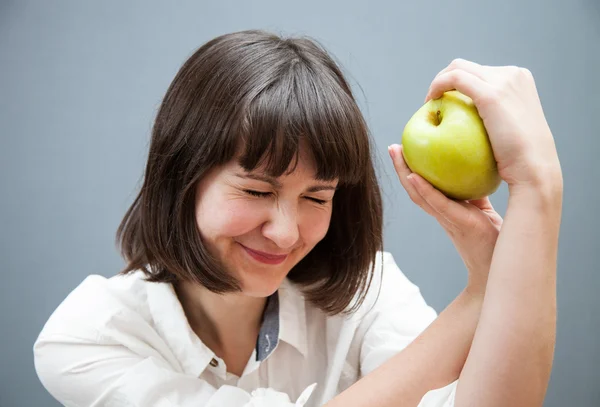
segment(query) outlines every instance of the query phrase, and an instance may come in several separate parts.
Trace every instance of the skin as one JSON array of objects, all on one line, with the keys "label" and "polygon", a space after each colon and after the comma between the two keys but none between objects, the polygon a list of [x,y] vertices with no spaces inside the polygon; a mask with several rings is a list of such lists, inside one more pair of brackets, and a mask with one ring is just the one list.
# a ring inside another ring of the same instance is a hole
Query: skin
[{"label": "skin", "polygon": [[[305,150],[301,149],[298,164],[294,172],[271,181],[255,179],[265,176],[261,168],[247,174],[235,159],[223,167],[214,169],[197,187],[196,214],[197,225],[203,240],[209,251],[225,265],[226,270],[240,280],[242,292],[218,295],[191,283],[179,284],[176,289],[191,326],[203,342],[225,361],[228,371],[240,376],[255,346],[266,298],[275,292],[290,270],[326,235],[331,219],[332,201],[338,181],[315,181],[315,165]],[[287,254],[285,261],[276,265],[261,263],[248,254],[244,247],[254,250],[274,254]]]}]

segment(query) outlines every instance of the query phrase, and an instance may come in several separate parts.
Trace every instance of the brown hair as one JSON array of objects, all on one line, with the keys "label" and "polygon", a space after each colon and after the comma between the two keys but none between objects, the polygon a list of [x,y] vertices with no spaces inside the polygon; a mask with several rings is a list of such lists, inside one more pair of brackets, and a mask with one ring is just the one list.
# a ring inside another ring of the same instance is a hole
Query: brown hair
[{"label": "brown hair", "polygon": [[[239,163],[248,172],[263,164],[272,177],[281,176],[295,159],[297,164],[300,142],[308,147],[316,166],[318,180],[340,180],[333,202],[331,223],[326,235],[288,274],[289,279],[301,287],[307,300],[330,315],[354,311],[362,302],[372,279],[376,253],[382,249],[382,202],[371,155],[371,140],[367,126],[347,82],[338,66],[319,43],[307,37],[285,39],[265,31],[252,30],[223,35],[213,39],[202,46],[183,64],[167,91],[155,119],[142,188],[117,229],[117,243],[127,263],[122,274],[142,269],[152,282],[196,281],[215,293],[239,291],[239,283],[223,269],[202,243],[195,221],[195,190],[198,182],[211,169],[229,162],[241,152]],[[355,297],[359,300],[346,310]]]}]

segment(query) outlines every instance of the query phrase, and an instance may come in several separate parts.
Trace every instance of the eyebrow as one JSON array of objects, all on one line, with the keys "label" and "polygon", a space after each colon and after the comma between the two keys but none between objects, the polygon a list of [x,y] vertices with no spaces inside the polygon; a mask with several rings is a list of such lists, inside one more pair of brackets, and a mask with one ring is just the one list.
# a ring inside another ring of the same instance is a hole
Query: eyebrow
[{"label": "eyebrow", "polygon": [[[247,179],[251,179],[263,182],[268,183],[275,189],[280,189],[284,186],[276,179],[272,177],[266,175],[247,173],[236,173],[235,175],[240,178]],[[324,190],[332,190],[334,191],[338,189],[336,186],[326,185],[320,184],[322,185],[314,185],[307,189],[307,192],[316,192]]]}]

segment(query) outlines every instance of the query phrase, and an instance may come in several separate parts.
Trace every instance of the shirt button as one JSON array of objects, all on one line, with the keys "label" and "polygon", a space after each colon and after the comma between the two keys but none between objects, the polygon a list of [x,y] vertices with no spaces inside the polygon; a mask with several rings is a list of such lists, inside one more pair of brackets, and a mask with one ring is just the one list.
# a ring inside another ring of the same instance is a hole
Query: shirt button
[{"label": "shirt button", "polygon": [[214,358],[210,361],[210,365],[214,367],[217,367],[219,364],[219,362]]}]

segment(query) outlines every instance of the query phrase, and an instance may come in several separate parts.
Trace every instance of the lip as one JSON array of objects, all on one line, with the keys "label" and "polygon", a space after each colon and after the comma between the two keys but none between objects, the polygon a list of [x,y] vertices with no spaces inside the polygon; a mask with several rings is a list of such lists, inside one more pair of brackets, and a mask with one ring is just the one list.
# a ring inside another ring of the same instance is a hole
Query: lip
[{"label": "lip", "polygon": [[254,259],[260,262],[265,264],[269,264],[273,265],[280,264],[287,259],[288,255],[275,255],[250,249],[240,244],[241,247]]}]

